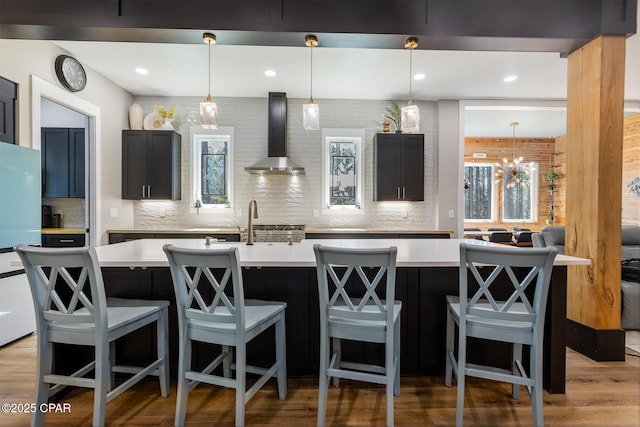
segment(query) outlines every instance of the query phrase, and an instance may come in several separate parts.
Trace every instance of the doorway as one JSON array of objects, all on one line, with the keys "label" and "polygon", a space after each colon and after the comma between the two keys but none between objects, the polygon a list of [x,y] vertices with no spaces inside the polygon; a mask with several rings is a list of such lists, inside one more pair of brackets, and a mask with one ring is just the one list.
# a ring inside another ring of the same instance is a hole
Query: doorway
[{"label": "doorway", "polygon": [[43,176],[42,185],[42,245],[58,247],[75,246],[84,246],[90,235],[89,220],[89,211],[86,207],[86,201],[90,199],[90,194],[86,191],[89,171],[88,162],[88,117],[85,115],[45,98],[41,98],[41,155]]},{"label": "doorway", "polygon": [[41,127],[43,123],[43,106],[49,102],[69,110],[85,120],[85,134],[86,150],[85,159],[86,181],[84,202],[85,208],[85,225],[87,230],[84,244],[94,246],[100,243],[100,219],[97,214],[100,210],[100,187],[98,182],[100,174],[97,154],[100,150],[100,109],[96,106],[33,75],[31,79],[32,87],[32,149],[42,149],[41,132]]}]

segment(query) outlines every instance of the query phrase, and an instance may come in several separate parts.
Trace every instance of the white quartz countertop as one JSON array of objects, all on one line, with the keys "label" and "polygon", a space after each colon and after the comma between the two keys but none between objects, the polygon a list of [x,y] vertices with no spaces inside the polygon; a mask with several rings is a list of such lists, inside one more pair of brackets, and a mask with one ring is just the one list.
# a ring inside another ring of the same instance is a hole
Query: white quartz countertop
[{"label": "white quartz countertop", "polygon": [[[309,239],[295,244],[258,242],[250,246],[243,243],[216,243],[206,246],[204,239],[139,239],[95,248],[101,267],[164,267],[169,265],[162,248],[163,244],[170,243],[180,247],[196,248],[213,250],[219,248],[238,247],[241,265],[245,267],[315,267],[315,259],[312,246],[317,243],[328,246],[363,248],[374,248],[394,245],[398,248],[397,267],[450,267],[459,265],[459,244],[464,241],[473,245],[494,246],[498,244],[471,239]],[[554,265],[590,265],[590,260],[563,255],[557,255]],[[531,249],[512,247],[516,251],[525,251]]]}]

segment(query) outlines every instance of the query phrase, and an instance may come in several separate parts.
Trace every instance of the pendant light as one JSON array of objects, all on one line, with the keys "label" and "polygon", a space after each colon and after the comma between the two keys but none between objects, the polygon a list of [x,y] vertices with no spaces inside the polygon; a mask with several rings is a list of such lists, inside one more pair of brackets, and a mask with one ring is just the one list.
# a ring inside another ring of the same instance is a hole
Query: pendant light
[{"label": "pendant light", "polygon": [[409,50],[410,59],[409,76],[409,100],[407,106],[401,108],[401,131],[404,133],[416,133],[420,131],[420,111],[417,105],[414,105],[412,101],[412,54],[413,50],[417,48],[418,44],[418,39],[414,37],[406,39],[404,47]]},{"label": "pendant light", "polygon": [[530,174],[534,169],[528,164],[522,164],[523,157],[515,158],[515,130],[519,123],[517,122],[513,122],[509,125],[513,128],[512,147],[512,158],[510,162],[507,158],[503,158],[503,164],[497,163],[498,168],[495,175],[497,178],[495,183],[497,183],[504,179],[506,182],[506,187],[510,189],[516,186],[516,185],[525,186],[530,183]]},{"label": "pendant light", "polygon": [[209,55],[208,66],[209,71],[208,76],[209,91],[205,101],[200,103],[200,116],[201,126],[212,129],[218,129],[218,112],[216,103],[213,102],[210,94],[211,90],[211,44],[216,44],[216,36],[212,33],[205,32],[203,35],[203,42],[208,44]]},{"label": "pendant light", "polygon": [[319,106],[315,103],[312,95],[313,83],[313,48],[318,46],[318,40],[316,36],[308,33],[305,38],[305,45],[310,48],[310,62],[311,66],[310,81],[310,97],[308,103],[303,104],[303,128],[306,130],[319,130]]}]

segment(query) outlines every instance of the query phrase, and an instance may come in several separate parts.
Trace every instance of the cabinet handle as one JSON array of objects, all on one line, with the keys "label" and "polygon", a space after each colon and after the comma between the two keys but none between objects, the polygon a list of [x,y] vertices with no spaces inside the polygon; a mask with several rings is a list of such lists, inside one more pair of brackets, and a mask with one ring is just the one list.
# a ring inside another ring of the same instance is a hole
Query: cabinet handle
[{"label": "cabinet handle", "polygon": [[400,187],[397,187],[397,199],[400,199]]},{"label": "cabinet handle", "polygon": [[143,198],[147,197],[145,195],[145,187],[143,184],[142,189],[142,198]]},{"label": "cabinet handle", "polygon": [[405,192],[406,194],[406,187],[402,187],[402,199],[405,199],[406,197]]},{"label": "cabinet handle", "polygon": [[149,185],[147,185],[147,197],[149,197],[150,199],[151,195],[151,186]]},{"label": "cabinet handle", "polygon": [[62,243],[72,243],[76,241],[73,239],[60,239],[59,242]]}]

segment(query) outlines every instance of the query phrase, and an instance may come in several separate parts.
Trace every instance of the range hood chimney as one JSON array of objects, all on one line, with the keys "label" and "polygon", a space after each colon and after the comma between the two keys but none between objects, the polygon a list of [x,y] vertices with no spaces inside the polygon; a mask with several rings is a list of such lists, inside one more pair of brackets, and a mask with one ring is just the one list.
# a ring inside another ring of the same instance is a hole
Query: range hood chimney
[{"label": "range hood chimney", "polygon": [[269,92],[268,117],[268,157],[244,169],[251,174],[268,175],[305,175],[305,170],[293,162],[287,157],[286,146],[286,136],[287,106],[286,93],[278,92]]}]

